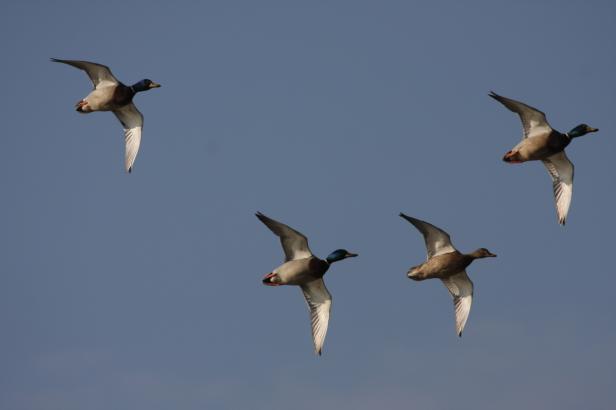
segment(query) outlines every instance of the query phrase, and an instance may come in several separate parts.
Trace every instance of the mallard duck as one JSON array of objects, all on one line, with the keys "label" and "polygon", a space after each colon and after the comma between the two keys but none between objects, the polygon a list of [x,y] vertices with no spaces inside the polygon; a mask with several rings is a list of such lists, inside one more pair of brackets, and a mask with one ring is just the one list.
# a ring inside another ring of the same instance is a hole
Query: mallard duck
[{"label": "mallard duck", "polygon": [[64,60],[52,58],[53,62],[64,63],[85,71],[94,85],[94,90],[75,105],[76,111],[83,113],[88,113],[96,111],[112,111],[116,116],[123,126],[125,139],[125,168],[130,174],[139,149],[143,124],[143,116],[132,102],[136,93],[160,87],[160,85],[148,79],[144,79],[130,86],[126,86],[115,78],[110,69],[106,66],[88,61]]},{"label": "mallard duck", "polygon": [[441,279],[453,298],[456,327],[456,332],[460,337],[467,321],[472,302],[473,292],[473,284],[464,269],[477,259],[497,256],[485,248],[480,248],[470,254],[462,254],[452,246],[450,237],[446,232],[427,222],[400,213],[400,216],[415,226],[423,235],[427,250],[427,261],[420,265],[410,268],[407,274],[408,278],[418,281],[435,278]]},{"label": "mallard duck", "polygon": [[356,253],[351,253],[344,249],[335,250],[324,260],[314,256],[308,246],[308,240],[304,235],[284,224],[270,218],[259,212],[255,215],[262,222],[276,235],[280,238],[285,256],[285,262],[263,278],[262,283],[268,286],[294,285],[300,286],[310,311],[312,333],[315,352],[320,356],[328,327],[332,298],[325,285],[323,278],[332,263],[348,258],[358,256]]},{"label": "mallard duck", "polygon": [[489,96],[500,102],[510,110],[518,114],[522,122],[524,134],[521,142],[503,156],[503,161],[510,163],[521,163],[534,160],[541,160],[545,166],[552,180],[558,221],[561,225],[565,224],[572,197],[572,188],[574,173],[574,166],[567,156],[564,150],[574,138],[598,131],[598,129],[585,124],[580,124],[567,133],[561,133],[551,128],[544,113],[523,103],[499,95],[491,91]]}]

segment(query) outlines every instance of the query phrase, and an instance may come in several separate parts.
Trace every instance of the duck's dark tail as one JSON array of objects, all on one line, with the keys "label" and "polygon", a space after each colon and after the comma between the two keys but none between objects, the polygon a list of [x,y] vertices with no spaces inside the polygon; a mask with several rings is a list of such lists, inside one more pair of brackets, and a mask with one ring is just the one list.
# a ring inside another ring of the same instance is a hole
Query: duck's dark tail
[{"label": "duck's dark tail", "polygon": [[280,285],[279,280],[280,280],[275,273],[272,272],[265,275],[262,281],[263,284],[269,286],[278,286]]},{"label": "duck's dark tail", "polygon": [[518,151],[513,151],[513,150],[508,152],[504,155],[502,159],[504,162],[511,163],[520,163],[524,162],[520,157],[520,155]]},{"label": "duck's dark tail", "polygon": [[416,281],[422,280],[421,276],[419,274],[418,276],[420,266],[422,265],[418,265],[410,268],[407,273],[407,277]]},{"label": "duck's dark tail", "polygon": [[81,100],[75,104],[75,108],[77,112],[83,113],[87,113],[92,111],[88,106],[88,105],[87,101],[83,100]]}]

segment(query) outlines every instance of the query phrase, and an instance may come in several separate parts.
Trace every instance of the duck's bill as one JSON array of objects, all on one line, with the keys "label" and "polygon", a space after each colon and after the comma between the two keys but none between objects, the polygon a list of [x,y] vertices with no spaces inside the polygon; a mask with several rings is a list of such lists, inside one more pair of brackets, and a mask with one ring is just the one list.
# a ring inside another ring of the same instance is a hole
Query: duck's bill
[{"label": "duck's bill", "polygon": [[594,128],[590,127],[588,131],[589,132],[598,132],[599,130],[598,128]]},{"label": "duck's bill", "polygon": [[153,82],[151,84],[150,82],[149,88],[157,88],[161,87],[161,84],[160,84]]},{"label": "duck's bill", "polygon": [[346,252],[348,253],[344,256],[348,258],[349,257],[356,257],[359,255],[355,253]]},{"label": "duck's bill", "polygon": [[489,251],[488,256],[491,257],[497,257],[497,255],[493,253],[490,253]]}]

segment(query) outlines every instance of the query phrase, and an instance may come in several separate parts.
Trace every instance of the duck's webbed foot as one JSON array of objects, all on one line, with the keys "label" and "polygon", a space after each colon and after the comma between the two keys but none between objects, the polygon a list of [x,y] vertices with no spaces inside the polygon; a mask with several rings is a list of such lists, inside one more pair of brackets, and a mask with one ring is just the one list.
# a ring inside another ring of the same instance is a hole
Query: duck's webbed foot
[{"label": "duck's webbed foot", "polygon": [[502,158],[504,162],[506,162],[516,164],[524,162],[520,157],[520,156],[518,151],[510,150]]},{"label": "duck's webbed foot", "polygon": [[265,275],[262,281],[263,284],[269,286],[279,286],[282,284],[278,282],[281,280],[278,278],[277,274],[273,273],[268,273],[270,274]]},{"label": "duck's webbed foot", "polygon": [[89,109],[88,104],[89,103],[85,100],[80,100],[80,101],[75,104],[76,111],[83,113],[91,112],[91,109]]}]

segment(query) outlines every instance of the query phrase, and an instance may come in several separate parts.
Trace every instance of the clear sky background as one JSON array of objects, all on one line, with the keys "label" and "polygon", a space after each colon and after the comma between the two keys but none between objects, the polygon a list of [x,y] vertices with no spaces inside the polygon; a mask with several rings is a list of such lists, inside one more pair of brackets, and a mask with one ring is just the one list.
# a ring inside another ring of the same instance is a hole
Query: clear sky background
[{"label": "clear sky background", "polygon": [[[2,228],[0,232],[0,408],[9,410],[386,409],[611,409],[616,401],[616,330],[614,246],[616,95],[616,7],[613,1],[423,1],[346,1],[76,2],[4,1],[0,6],[2,73],[0,172]],[[325,280],[335,300],[322,358],[314,355],[306,306],[298,288],[264,288],[260,279],[284,259],[278,240],[253,215],[258,210],[307,234],[313,252],[322,257],[341,246],[361,255],[334,265]],[[575,141],[566,151],[576,166],[574,194],[567,227],[558,226],[549,177],[540,162],[515,166],[503,163],[500,157],[521,139],[519,118],[486,95],[490,89],[544,110],[553,127],[564,132],[583,121],[601,130]],[[475,283],[475,301],[462,339],[455,335],[451,297],[439,281],[412,282],[405,271],[426,258],[422,235],[398,216],[400,210],[446,229],[461,252],[487,246],[499,258],[476,261],[467,271]],[[92,88],[84,72],[48,61],[50,57],[89,60],[109,65],[119,79],[129,84],[148,77],[163,86],[135,97],[146,119],[141,149],[131,176],[123,172],[123,134],[112,113],[77,114],[72,106]]]}]

